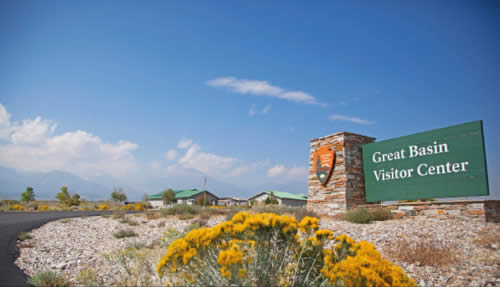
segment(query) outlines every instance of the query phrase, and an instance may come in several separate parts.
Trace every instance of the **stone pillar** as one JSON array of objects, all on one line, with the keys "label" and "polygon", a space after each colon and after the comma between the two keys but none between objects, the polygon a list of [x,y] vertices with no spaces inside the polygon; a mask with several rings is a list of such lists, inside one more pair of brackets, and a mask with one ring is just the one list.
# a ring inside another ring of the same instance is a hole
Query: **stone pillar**
[{"label": "stone pillar", "polygon": [[[375,141],[375,138],[365,136],[346,132],[340,132],[331,135],[311,140],[310,145],[309,175],[308,178],[308,197],[307,208],[321,215],[327,215],[331,216],[340,213],[344,213],[358,205],[366,205],[362,161],[361,145]],[[330,146],[335,152],[334,168],[328,182],[324,185],[320,183],[316,174],[313,160],[315,152],[322,146]]]}]

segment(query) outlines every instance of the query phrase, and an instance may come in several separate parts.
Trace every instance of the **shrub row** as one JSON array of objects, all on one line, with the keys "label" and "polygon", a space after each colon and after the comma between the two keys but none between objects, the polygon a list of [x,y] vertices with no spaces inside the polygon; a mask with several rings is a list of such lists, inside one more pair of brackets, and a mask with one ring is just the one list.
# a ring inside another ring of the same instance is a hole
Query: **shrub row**
[{"label": "shrub row", "polygon": [[347,212],[346,217],[347,221],[354,223],[364,224],[369,223],[372,221],[383,221],[393,219],[393,215],[390,209],[380,207],[378,208],[370,209],[359,207],[354,209]]}]

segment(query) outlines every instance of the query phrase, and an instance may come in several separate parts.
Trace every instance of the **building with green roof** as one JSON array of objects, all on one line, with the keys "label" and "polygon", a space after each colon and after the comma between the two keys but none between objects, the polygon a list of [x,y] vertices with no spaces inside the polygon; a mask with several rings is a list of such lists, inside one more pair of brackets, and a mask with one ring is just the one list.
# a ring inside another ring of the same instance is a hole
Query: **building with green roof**
[{"label": "building with green roof", "polygon": [[307,195],[303,194],[294,194],[286,192],[276,191],[265,191],[260,193],[249,198],[249,202],[255,201],[255,202],[263,204],[266,199],[271,196],[277,200],[279,205],[298,206],[305,206],[307,203]]},{"label": "building with green roof", "polygon": [[[183,190],[175,190],[175,199],[177,204],[181,204],[194,205],[198,203],[202,203],[205,202],[209,205],[217,205],[218,197],[211,193],[206,190],[190,189],[185,189]],[[148,201],[150,202],[153,207],[163,207],[164,205],[162,196],[164,192],[159,192],[161,193],[154,194],[148,197]]]}]

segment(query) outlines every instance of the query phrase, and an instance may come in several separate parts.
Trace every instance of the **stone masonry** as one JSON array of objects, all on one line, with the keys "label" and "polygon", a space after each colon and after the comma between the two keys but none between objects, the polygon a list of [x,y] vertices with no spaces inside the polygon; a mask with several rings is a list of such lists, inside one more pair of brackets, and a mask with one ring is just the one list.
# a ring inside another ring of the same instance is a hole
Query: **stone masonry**
[{"label": "stone masonry", "polygon": [[[311,140],[310,145],[309,173],[308,178],[308,199],[307,208],[314,211],[318,214],[332,216],[340,213],[344,213],[358,205],[362,205],[366,204],[362,160],[361,145],[373,142],[375,138],[360,135],[347,132],[340,132],[331,135]],[[314,169],[313,157],[317,149],[328,144],[335,153],[334,168],[329,180],[326,185],[322,185],[318,179]]]}]

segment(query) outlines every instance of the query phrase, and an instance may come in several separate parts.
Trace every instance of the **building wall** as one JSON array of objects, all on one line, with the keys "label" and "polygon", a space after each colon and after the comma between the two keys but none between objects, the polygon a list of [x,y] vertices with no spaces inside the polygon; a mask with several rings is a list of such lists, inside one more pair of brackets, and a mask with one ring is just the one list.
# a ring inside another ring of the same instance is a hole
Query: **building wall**
[{"label": "building wall", "polygon": [[300,207],[305,207],[307,205],[307,201],[305,200],[286,199],[285,199],[281,199],[281,204],[284,205]]},{"label": "building wall", "polygon": [[[269,195],[265,193],[261,194],[261,195],[257,197],[252,199],[253,200],[254,200],[259,204],[263,204],[265,200],[269,197]],[[274,197],[277,199],[279,205],[283,204],[282,203],[282,200],[278,198]]]},{"label": "building wall", "polygon": [[[365,192],[363,175],[361,145],[373,142],[376,139],[346,132],[340,132],[328,136],[315,139],[310,142],[310,154],[308,184],[308,195],[307,208],[323,215],[334,215],[339,213],[343,213],[359,204],[366,204],[365,199]],[[326,185],[322,185],[318,179],[314,167],[314,154],[321,146],[330,146],[335,153],[335,157],[334,168],[329,180]]]},{"label": "building wall", "polygon": [[163,200],[149,200],[148,202],[150,203],[153,208],[160,208],[164,206],[163,204]]}]

